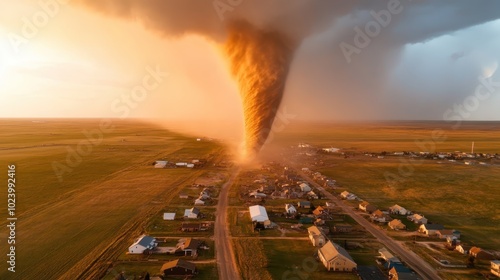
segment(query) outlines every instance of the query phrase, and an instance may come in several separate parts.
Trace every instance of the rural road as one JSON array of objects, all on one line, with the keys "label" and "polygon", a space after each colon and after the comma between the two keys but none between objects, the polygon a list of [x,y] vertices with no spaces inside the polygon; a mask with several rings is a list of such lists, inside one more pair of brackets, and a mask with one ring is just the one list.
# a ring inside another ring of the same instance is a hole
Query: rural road
[{"label": "rural road", "polygon": [[389,237],[381,230],[354,211],[352,207],[346,205],[336,197],[327,191],[322,187],[301,171],[297,171],[299,175],[300,175],[319,190],[329,199],[333,201],[342,208],[344,212],[353,218],[358,223],[374,236],[390,250],[422,277],[429,280],[437,280],[441,278],[433,268],[426,262],[413,252],[409,251],[398,242]]},{"label": "rural road", "polygon": [[239,280],[240,278],[237,268],[230,240],[230,234],[227,219],[228,191],[237,176],[240,172],[240,169],[236,169],[228,180],[222,187],[219,196],[219,200],[217,209],[217,213],[214,230],[216,257],[218,266],[219,278],[221,280]]}]

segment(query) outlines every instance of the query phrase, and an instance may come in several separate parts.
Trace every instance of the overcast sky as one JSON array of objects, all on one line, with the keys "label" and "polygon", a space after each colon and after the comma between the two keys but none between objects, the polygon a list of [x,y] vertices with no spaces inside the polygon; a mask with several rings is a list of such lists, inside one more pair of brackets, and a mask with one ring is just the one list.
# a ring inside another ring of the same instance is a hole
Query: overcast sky
[{"label": "overcast sky", "polygon": [[[286,87],[282,109],[304,120],[378,120],[462,118],[468,120],[500,120],[500,75],[496,71],[500,58],[500,2],[496,1],[343,1],[260,1],[168,1],[76,0],[70,1],[0,0],[0,117],[143,117],[167,120],[188,120],[203,124],[231,120],[238,129],[242,113],[237,87],[230,74],[220,45],[224,44],[226,23],[234,19],[243,19],[263,29],[279,31],[296,41],[297,45]],[[134,99],[133,93],[145,80],[149,81],[149,89]],[[43,8],[40,3],[49,3]]]}]

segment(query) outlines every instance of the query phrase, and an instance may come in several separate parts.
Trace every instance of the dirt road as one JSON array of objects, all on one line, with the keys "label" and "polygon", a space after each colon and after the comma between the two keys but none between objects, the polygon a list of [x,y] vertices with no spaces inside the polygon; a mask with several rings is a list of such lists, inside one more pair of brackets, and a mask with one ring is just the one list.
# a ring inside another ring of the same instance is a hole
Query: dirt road
[{"label": "dirt road", "polygon": [[230,187],[239,173],[241,169],[236,169],[228,180],[222,187],[219,197],[216,220],[214,227],[214,231],[216,255],[220,280],[239,280],[240,276],[237,269],[230,238],[229,228],[227,222],[228,191]]}]

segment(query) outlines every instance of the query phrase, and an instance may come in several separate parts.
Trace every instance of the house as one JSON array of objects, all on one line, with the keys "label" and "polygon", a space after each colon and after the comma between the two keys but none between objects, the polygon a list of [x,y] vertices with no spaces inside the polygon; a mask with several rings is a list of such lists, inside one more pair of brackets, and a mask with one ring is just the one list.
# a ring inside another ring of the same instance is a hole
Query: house
[{"label": "house", "polygon": [[200,198],[199,198],[195,200],[194,205],[205,205],[205,201]]},{"label": "house", "polygon": [[372,213],[378,209],[375,205],[368,203],[370,202],[364,201],[363,200],[358,206],[359,209],[368,213]]},{"label": "house", "polygon": [[402,207],[397,204],[395,204],[395,205],[389,208],[390,213],[392,214],[403,215],[407,215],[409,211],[406,209]]},{"label": "house", "polygon": [[344,191],[340,193],[340,195],[343,199],[347,199],[347,197],[351,194],[347,191]]},{"label": "house", "polygon": [[180,199],[188,199],[189,197],[190,196],[185,193],[180,193],[179,196]]},{"label": "house", "polygon": [[155,161],[154,168],[165,168],[168,163],[168,161]]},{"label": "house", "polygon": [[297,204],[299,208],[303,208],[307,209],[311,208],[311,202],[307,201],[299,201],[301,202],[297,202],[299,203]]},{"label": "house", "polygon": [[197,270],[195,264],[189,262],[182,259],[176,259],[178,260],[171,261],[164,264],[161,268],[160,272],[166,277],[175,276],[179,277],[180,276],[184,277],[185,276],[190,276],[195,275],[197,274]]},{"label": "house", "polygon": [[325,210],[323,207],[319,206],[313,211],[313,213],[315,216],[319,216],[323,214]]},{"label": "house", "polygon": [[252,222],[261,222],[263,223],[270,220],[269,219],[265,207],[258,205],[253,205],[255,206],[250,206],[249,209],[250,215]]},{"label": "house", "polygon": [[285,204],[285,209],[287,214],[296,214],[297,212],[296,208],[291,204]]},{"label": "house", "polygon": [[259,192],[255,191],[250,193],[249,194],[250,197],[259,198],[265,198],[267,195],[264,193]]},{"label": "house", "polygon": [[321,247],[324,245],[325,245],[327,239],[326,238],[322,231],[317,227],[316,226],[312,226],[308,228],[308,230],[309,238],[313,246],[320,247]]},{"label": "house", "polygon": [[375,210],[370,217],[372,221],[374,221],[378,222],[383,223],[387,222],[391,220],[391,218],[385,214],[380,210]]},{"label": "house", "polygon": [[333,230],[338,233],[347,233],[352,231],[353,230],[353,226],[351,225],[346,225],[336,224],[338,225],[334,225]]},{"label": "house", "polygon": [[473,247],[469,250],[469,254],[477,259],[492,260],[495,258],[494,255],[490,252],[482,249],[478,247]]},{"label": "house", "polygon": [[437,234],[437,232],[444,229],[444,226],[440,224],[421,224],[418,230],[421,234],[422,233],[427,236],[432,236]]},{"label": "house", "polygon": [[128,248],[128,252],[131,254],[142,254],[148,251],[153,249],[158,246],[158,243],[157,243],[155,238],[150,236],[142,235]]},{"label": "house", "polygon": [[408,268],[401,263],[394,263],[390,269],[388,273],[389,275],[389,279],[394,280],[419,280],[420,278]]},{"label": "house", "polygon": [[406,225],[401,222],[402,221],[398,219],[394,219],[388,223],[389,228],[393,229],[394,230],[402,230],[406,229]]},{"label": "house", "polygon": [[500,277],[500,260],[493,260],[489,263],[491,264],[490,272],[494,275],[498,277]]},{"label": "house", "polygon": [[325,224],[325,220],[324,220],[320,218],[319,218],[314,221],[314,225],[323,225]]},{"label": "house", "polygon": [[182,223],[181,227],[181,231],[184,232],[196,232],[201,230],[201,224],[199,223]]},{"label": "house", "polygon": [[470,250],[472,247],[472,246],[461,244],[460,244],[455,247],[455,250],[461,253],[461,254],[468,255]]},{"label": "house", "polygon": [[184,213],[184,217],[187,218],[192,219],[196,219],[198,218],[200,214],[200,210],[198,208],[194,207],[190,209],[186,209]]},{"label": "house", "polygon": [[313,191],[309,191],[307,194],[307,196],[311,199],[319,199],[319,196]]},{"label": "house", "polygon": [[447,238],[455,239],[459,239],[461,234],[459,231],[453,230],[444,229],[442,230],[438,230],[436,233],[437,237],[441,239],[449,239]]},{"label": "house", "polygon": [[197,252],[203,243],[202,241],[190,238],[184,238],[186,239],[181,239],[178,241],[177,248],[181,251],[183,251],[185,256],[197,256]]},{"label": "house", "polygon": [[356,269],[357,265],[352,258],[345,249],[341,247],[337,244],[328,241],[325,245],[318,250],[318,255],[320,260],[328,271],[352,271]]},{"label": "house", "polygon": [[299,186],[301,191],[304,192],[310,192],[312,190],[310,186],[306,183],[301,183]]},{"label": "house", "polygon": [[163,218],[165,220],[175,220],[175,217],[176,213],[164,213]]},{"label": "house", "polygon": [[416,224],[427,224],[428,222],[428,220],[422,215],[416,214],[414,214],[407,217],[408,219]]},{"label": "house", "polygon": [[401,263],[401,261],[390,252],[384,247],[384,248],[379,249],[378,251],[380,255],[380,259],[381,258],[388,262],[393,263]]}]

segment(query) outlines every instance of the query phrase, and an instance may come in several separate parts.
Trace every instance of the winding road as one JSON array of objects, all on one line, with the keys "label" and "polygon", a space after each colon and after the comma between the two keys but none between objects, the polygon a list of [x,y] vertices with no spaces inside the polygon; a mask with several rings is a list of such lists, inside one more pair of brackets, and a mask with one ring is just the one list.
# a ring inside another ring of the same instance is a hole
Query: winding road
[{"label": "winding road", "polygon": [[219,278],[221,280],[239,280],[240,276],[237,269],[230,238],[230,233],[227,221],[228,192],[235,179],[240,172],[240,169],[236,169],[232,174],[228,181],[222,186],[219,196],[219,200],[217,208],[217,214],[214,228],[216,257],[218,266]]}]

